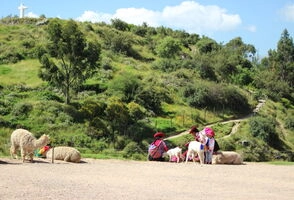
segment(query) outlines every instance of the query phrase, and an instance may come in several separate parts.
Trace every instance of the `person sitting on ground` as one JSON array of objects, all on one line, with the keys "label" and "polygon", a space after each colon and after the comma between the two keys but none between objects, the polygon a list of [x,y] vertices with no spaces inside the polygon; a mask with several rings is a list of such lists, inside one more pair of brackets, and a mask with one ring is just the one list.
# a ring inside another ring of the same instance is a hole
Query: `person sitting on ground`
[{"label": "person sitting on ground", "polygon": [[168,148],[166,144],[163,140],[164,136],[164,133],[160,132],[158,132],[154,134],[154,138],[155,138],[153,142],[149,145],[148,152],[148,160],[151,161],[164,161],[163,153],[168,151]]}]

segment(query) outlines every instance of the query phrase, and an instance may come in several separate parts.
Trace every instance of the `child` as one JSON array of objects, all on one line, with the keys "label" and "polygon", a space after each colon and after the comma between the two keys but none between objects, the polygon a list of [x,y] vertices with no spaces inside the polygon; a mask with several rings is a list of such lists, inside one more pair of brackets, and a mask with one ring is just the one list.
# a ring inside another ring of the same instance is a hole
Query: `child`
[{"label": "child", "polygon": [[214,151],[215,141],[214,137],[215,135],[214,131],[210,128],[205,128],[204,130],[207,137],[206,142],[205,159],[205,164],[212,164],[212,156]]}]

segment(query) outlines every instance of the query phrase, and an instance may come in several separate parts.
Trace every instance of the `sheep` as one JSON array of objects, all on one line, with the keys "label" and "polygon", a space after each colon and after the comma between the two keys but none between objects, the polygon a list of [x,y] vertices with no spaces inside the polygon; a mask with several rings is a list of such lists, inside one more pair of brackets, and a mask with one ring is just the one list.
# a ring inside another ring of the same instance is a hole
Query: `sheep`
[{"label": "sheep", "polygon": [[243,160],[240,154],[236,152],[232,151],[223,151],[213,156],[213,164],[230,164],[239,165],[243,163]]},{"label": "sheep", "polygon": [[10,153],[12,158],[17,158],[17,150],[20,148],[22,160],[24,162],[27,155],[30,157],[30,162],[33,162],[33,154],[35,150],[46,145],[50,142],[50,138],[48,135],[44,134],[38,139],[36,139],[32,133],[27,130],[23,129],[17,129],[12,132],[11,137],[11,142]]},{"label": "sheep", "polygon": [[49,149],[46,153],[46,158],[51,159],[52,159],[52,152],[54,155],[54,160],[63,160],[67,162],[72,162],[79,163],[81,160],[81,156],[80,152],[76,149],[72,147],[62,146],[58,146],[60,147],[56,147]]},{"label": "sheep", "polygon": [[174,147],[176,148],[170,149],[165,153],[169,156],[169,161],[171,162],[175,156],[176,159],[176,162],[179,163],[180,161],[181,158],[182,160],[182,149],[178,147]]}]

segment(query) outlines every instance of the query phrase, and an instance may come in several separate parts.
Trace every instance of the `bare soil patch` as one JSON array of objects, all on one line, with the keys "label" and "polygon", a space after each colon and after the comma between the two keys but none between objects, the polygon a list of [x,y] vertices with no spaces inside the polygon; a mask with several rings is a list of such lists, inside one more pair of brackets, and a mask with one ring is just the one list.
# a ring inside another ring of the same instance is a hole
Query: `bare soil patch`
[{"label": "bare soil patch", "polygon": [[137,161],[106,160],[84,159],[78,164],[59,161],[53,163],[49,160],[43,159],[38,159],[33,163],[23,163],[19,160],[14,160],[7,158],[0,158],[0,200],[26,199],[35,200],[61,199],[66,200],[86,199],[145,200],[149,199],[164,200],[190,200],[201,199],[226,200],[237,199],[246,200],[250,199],[259,200],[288,200],[293,199],[294,193],[294,166],[280,166],[257,163],[246,163],[243,165],[205,165],[201,166],[192,162],[186,163],[180,163]]}]

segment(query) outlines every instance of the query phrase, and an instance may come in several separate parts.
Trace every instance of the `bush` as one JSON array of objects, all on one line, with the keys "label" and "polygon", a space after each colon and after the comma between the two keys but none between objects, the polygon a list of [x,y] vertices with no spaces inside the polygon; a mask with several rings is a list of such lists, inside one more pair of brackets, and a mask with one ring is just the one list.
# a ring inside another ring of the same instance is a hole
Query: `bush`
[{"label": "bush", "polygon": [[289,129],[294,130],[294,117],[292,114],[291,116],[287,116],[285,120],[285,128]]},{"label": "bush", "polygon": [[33,105],[29,103],[19,103],[15,105],[12,111],[12,115],[14,115],[16,117],[26,117],[33,108]]},{"label": "bush", "polygon": [[255,162],[260,162],[269,161],[273,159],[272,154],[272,153],[266,145],[264,145],[256,144],[256,141],[249,144],[251,145],[249,146],[245,149],[244,149],[242,154],[243,158],[244,161]]},{"label": "bush", "polygon": [[248,103],[247,98],[243,95],[235,88],[230,86],[212,83],[200,82],[196,84],[191,84],[187,86],[184,90],[184,96],[187,100],[190,106],[195,107],[206,108],[220,110],[227,110],[238,113],[243,113],[249,111],[250,107]]},{"label": "bush", "polygon": [[221,139],[217,140],[218,143],[220,147],[221,152],[222,151],[235,151],[236,149],[235,142],[230,138],[226,139]]},{"label": "bush", "polygon": [[[136,142],[130,142],[123,150],[123,157],[128,158],[136,158],[141,160],[141,156],[139,155],[144,155],[144,152],[139,146]],[[142,157],[146,158],[145,156]]]},{"label": "bush", "polygon": [[277,148],[280,146],[276,146],[280,144],[279,138],[276,132],[275,131],[275,121],[274,119],[269,117],[267,118],[265,117],[258,116],[254,117],[249,120],[250,130],[253,137],[257,137],[261,139],[266,143],[275,148],[276,147]]}]

